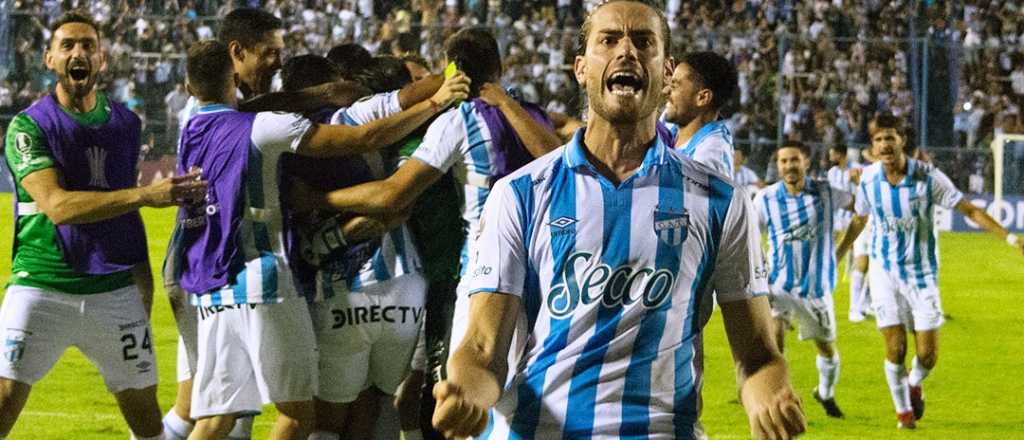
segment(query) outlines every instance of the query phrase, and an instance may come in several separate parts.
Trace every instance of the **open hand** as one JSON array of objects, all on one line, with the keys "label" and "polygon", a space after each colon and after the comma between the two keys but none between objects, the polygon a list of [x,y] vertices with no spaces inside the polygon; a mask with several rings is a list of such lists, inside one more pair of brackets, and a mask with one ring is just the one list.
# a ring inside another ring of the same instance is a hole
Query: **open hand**
[{"label": "open hand", "polygon": [[501,86],[493,83],[485,83],[480,90],[480,99],[489,105],[497,107],[499,106],[511,98]]},{"label": "open hand", "polygon": [[153,207],[163,207],[186,203],[192,203],[205,199],[208,182],[201,178],[200,171],[196,170],[184,175],[173,176],[156,180],[151,184],[141,188],[143,205]]}]

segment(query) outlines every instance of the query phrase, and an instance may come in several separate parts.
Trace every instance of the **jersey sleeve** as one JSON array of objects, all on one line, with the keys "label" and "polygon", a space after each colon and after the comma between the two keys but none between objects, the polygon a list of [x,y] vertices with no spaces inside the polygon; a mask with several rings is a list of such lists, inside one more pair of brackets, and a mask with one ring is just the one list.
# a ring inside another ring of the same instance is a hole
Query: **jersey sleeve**
[{"label": "jersey sleeve", "polygon": [[527,266],[527,256],[525,239],[521,222],[523,217],[520,210],[529,208],[520,204],[507,180],[503,179],[495,185],[486,203],[480,225],[481,231],[477,248],[483,250],[475,258],[476,263],[474,267],[470,267],[465,276],[470,277],[469,288],[471,294],[483,292],[488,293],[498,292],[521,296],[524,288]]},{"label": "jersey sleeve", "polygon": [[254,145],[266,155],[275,156],[285,152],[294,152],[300,146],[313,125],[311,121],[301,115],[293,113],[271,112],[261,112],[256,115],[253,125],[251,139]]},{"label": "jersey sleeve", "polygon": [[402,111],[397,90],[390,92],[382,93],[365,97],[354,103],[349,107],[338,111],[332,118],[332,123],[336,124],[357,125],[364,125],[375,120],[382,119],[398,113]]},{"label": "jersey sleeve", "polygon": [[12,120],[8,127],[5,144],[5,156],[15,181],[19,184],[24,177],[36,171],[54,166],[54,158],[52,152],[48,146],[41,130],[33,119],[22,112]]},{"label": "jersey sleeve", "polygon": [[767,203],[766,201],[767,195],[765,190],[762,190],[755,193],[753,200],[753,206],[756,216],[756,220],[762,232],[767,229],[768,219]]},{"label": "jersey sleeve", "polygon": [[871,209],[867,192],[867,183],[863,180],[857,185],[854,207],[855,214],[859,216],[866,216],[870,214],[870,209]]},{"label": "jersey sleeve", "polygon": [[723,140],[717,140],[710,142],[704,142],[694,153],[693,159],[710,167],[719,173],[730,178],[734,177],[733,156],[732,148]]},{"label": "jersey sleeve", "polygon": [[849,192],[842,189],[838,189],[833,186],[828,186],[827,190],[829,194],[830,203],[832,207],[832,211],[846,209],[848,209],[854,201],[854,196]]},{"label": "jersey sleeve", "polygon": [[413,157],[442,172],[446,172],[457,162],[461,155],[461,148],[466,142],[464,125],[458,110],[451,110],[441,115],[429,126],[421,144],[413,153]]},{"label": "jersey sleeve", "polygon": [[963,198],[963,193],[958,190],[947,176],[942,171],[935,168],[929,173],[931,189],[931,194],[932,202],[940,206],[950,209],[954,208]]},{"label": "jersey sleeve", "polygon": [[722,303],[743,300],[768,293],[767,271],[753,212],[752,202],[741,191],[734,191],[729,211],[726,218],[711,283],[715,291],[718,302]]}]

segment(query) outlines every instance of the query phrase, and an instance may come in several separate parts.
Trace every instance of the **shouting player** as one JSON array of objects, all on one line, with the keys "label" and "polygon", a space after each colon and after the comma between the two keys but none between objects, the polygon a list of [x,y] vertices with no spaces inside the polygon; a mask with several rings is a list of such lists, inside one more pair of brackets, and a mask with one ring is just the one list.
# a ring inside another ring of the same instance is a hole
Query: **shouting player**
[{"label": "shouting player", "polygon": [[195,180],[196,174],[159,180],[149,186],[136,188],[141,124],[136,115],[95,88],[104,62],[99,28],[88,16],[72,12],[57,20],[51,28],[52,36],[44,56],[46,67],[57,75],[56,88],[13,119],[7,131],[6,160],[15,181],[15,243],[11,278],[0,313],[5,340],[5,357],[0,363],[0,439],[8,435],[26,402],[33,384],[44,376],[69,346],[77,346],[98,368],[108,390],[113,393],[135,439],[161,439],[163,429],[156,394],[157,376],[149,317],[152,300],[152,284],[145,233],[138,209],[143,206],[170,206],[189,193],[201,198],[206,184]]},{"label": "shouting player", "polygon": [[818,352],[816,363],[819,374],[818,386],[813,391],[813,397],[822,404],[828,416],[842,418],[843,414],[835,402],[834,393],[839,374],[839,355],[835,345],[836,325],[832,294],[836,280],[836,252],[833,232],[835,225],[834,213],[841,209],[852,209],[852,193],[833,189],[828,183],[811,180],[807,175],[810,165],[810,151],[801,142],[786,142],[776,152],[776,164],[782,180],[759,191],[754,200],[762,229],[767,229],[770,260],[769,276],[772,314],[777,321],[777,339],[780,351],[783,351],[784,333],[794,319],[800,322],[800,340],[814,340]]},{"label": "shouting player", "polygon": [[[696,433],[699,372],[694,369],[694,341],[710,314],[711,293],[716,291],[737,365],[741,399],[748,413],[751,430],[759,438],[789,438],[805,429],[799,401],[790,388],[786,363],[775,346],[767,298],[753,295],[765,293],[764,269],[748,197],[710,169],[675,152],[655,132],[664,79],[671,71],[667,22],[660,10],[637,1],[619,0],[598,5],[582,26],[580,52],[574,63],[576,78],[586,90],[589,104],[586,129],[579,131],[571,142],[497,182],[485,208],[479,257],[468,273],[471,295],[468,333],[449,361],[449,379],[436,385],[434,424],[450,437],[472,435],[489,438],[693,438]],[[510,366],[506,361],[518,317],[529,321],[523,361]],[[514,371],[511,383],[505,387],[506,369]]]},{"label": "shouting player", "polygon": [[[923,382],[935,366],[938,358],[938,331],[944,321],[938,286],[938,242],[934,222],[934,207],[939,206],[960,211],[967,218],[1024,253],[1024,241],[1009,233],[983,210],[970,203],[942,171],[929,164],[907,157],[904,151],[906,133],[901,120],[891,115],[882,115],[875,118],[868,127],[873,154],[877,161],[863,170],[856,195],[855,216],[839,249],[845,249],[864,227],[870,214],[872,240],[869,273],[873,309],[886,346],[885,373],[897,414],[899,428],[913,429],[924,413]],[[912,332],[915,339],[915,355],[909,377],[905,368],[908,332]]]}]

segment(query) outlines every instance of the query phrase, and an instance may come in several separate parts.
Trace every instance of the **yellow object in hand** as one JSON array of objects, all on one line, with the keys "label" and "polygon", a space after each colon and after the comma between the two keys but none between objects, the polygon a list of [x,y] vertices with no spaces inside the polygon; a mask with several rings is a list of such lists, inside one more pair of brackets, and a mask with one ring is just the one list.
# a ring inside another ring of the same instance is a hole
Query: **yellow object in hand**
[{"label": "yellow object in hand", "polygon": [[458,72],[458,68],[456,64],[453,62],[449,62],[444,70],[444,79],[448,79],[452,77]]}]

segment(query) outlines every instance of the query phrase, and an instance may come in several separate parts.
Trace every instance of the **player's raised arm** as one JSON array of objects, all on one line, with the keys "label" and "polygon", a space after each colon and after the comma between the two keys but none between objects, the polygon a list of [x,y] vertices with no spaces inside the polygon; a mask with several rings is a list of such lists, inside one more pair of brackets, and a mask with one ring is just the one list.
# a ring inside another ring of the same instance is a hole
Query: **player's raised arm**
[{"label": "player's raised arm", "polygon": [[536,158],[544,155],[563,144],[561,140],[551,126],[543,124],[537,120],[524,108],[498,85],[493,83],[486,83],[481,87],[480,98],[486,103],[498,108],[507,119],[518,137],[522,140],[523,144],[532,156]]},{"label": "player's raised arm", "polygon": [[1015,234],[1011,233],[1003,227],[985,211],[979,207],[972,204],[964,198],[959,201],[955,206],[963,215],[987,231],[1006,241],[1009,245],[1018,249],[1024,255],[1024,240],[1022,240]]},{"label": "player's raised arm", "polygon": [[340,156],[370,152],[399,141],[405,137],[436,114],[455,102],[467,98],[469,91],[469,79],[460,73],[445,81],[444,85],[428,99],[420,102],[396,115],[356,127],[337,125],[321,125],[314,127],[298,148],[297,153],[305,156],[320,157]]},{"label": "player's raised arm", "polygon": [[350,81],[339,81],[319,85],[295,91],[287,91],[268,93],[243,102],[239,104],[238,110],[248,112],[277,111],[301,113],[317,110],[326,107],[347,107],[359,99],[370,94],[370,91],[358,83]]}]

